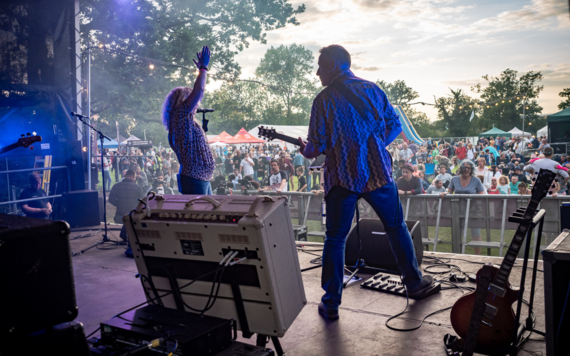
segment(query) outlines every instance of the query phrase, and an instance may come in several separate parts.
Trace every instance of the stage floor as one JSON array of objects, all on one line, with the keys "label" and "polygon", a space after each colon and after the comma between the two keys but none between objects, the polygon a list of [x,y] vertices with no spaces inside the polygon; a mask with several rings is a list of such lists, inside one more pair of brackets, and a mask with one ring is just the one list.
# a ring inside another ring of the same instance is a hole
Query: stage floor
[{"label": "stage floor", "polygon": [[[318,315],[317,306],[323,293],[320,284],[321,269],[315,269],[302,273],[308,303],[281,341],[287,355],[309,356],[314,355],[422,355],[444,355],[443,338],[446,333],[454,334],[449,318],[449,309],[428,318],[418,330],[407,332],[399,332],[388,329],[385,325],[388,318],[401,312],[406,306],[406,299],[398,296],[362,289],[359,282],[351,285],[344,291],[339,320],[332,322],[325,321]],[[79,314],[76,320],[84,324],[87,335],[96,329],[100,323],[127,309],[145,301],[140,281],[135,277],[137,269],[133,259],[124,256],[125,247],[105,244],[99,249],[94,248],[82,254],[73,257],[73,264]],[[408,311],[401,319],[393,320],[389,325],[400,328],[408,328],[418,324],[425,315],[450,306],[463,294],[460,289],[450,289],[417,302],[411,299]],[[458,266],[465,272],[475,273],[481,265],[470,262],[479,262],[501,264],[502,258],[425,252],[422,269],[430,264],[430,257],[463,259],[449,261]],[[537,282],[535,298],[536,329],[545,331],[543,275],[540,271],[537,276]],[[90,232],[79,231],[71,233],[71,247],[73,252],[77,252],[101,240],[101,233],[94,236],[80,237]],[[541,352],[545,356],[545,344],[540,335],[534,334],[518,354],[540,355],[532,352]],[[301,268],[313,266],[309,261],[317,257],[309,253],[299,252]],[[519,284],[521,268],[514,268],[510,280],[515,287]],[[527,272],[527,291],[524,298],[528,300],[531,274]],[[112,227],[110,237],[120,235],[116,227]],[[319,249],[323,245],[309,244],[306,249]],[[239,341],[255,344],[255,339],[240,339]],[[527,317],[528,309],[523,305],[523,318]],[[475,286],[469,281],[459,285]],[[538,268],[542,270],[542,261]],[[369,275],[360,275],[366,279]]]}]

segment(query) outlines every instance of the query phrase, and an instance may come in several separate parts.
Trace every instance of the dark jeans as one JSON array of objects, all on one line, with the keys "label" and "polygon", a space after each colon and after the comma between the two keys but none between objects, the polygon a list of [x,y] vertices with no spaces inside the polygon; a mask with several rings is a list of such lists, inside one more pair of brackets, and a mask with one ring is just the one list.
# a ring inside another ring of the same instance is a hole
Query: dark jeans
[{"label": "dark jeans", "polygon": [[326,291],[321,301],[330,309],[336,310],[341,303],[343,287],[343,280],[345,260],[345,248],[347,235],[351,227],[358,199],[363,198],[374,210],[382,222],[390,242],[391,248],[395,256],[402,275],[403,282],[409,290],[417,288],[421,284],[422,275],[418,267],[412,240],[405,222],[396,187],[393,182],[371,192],[363,193],[356,193],[339,186],[334,186],[326,196],[326,236],[323,253],[322,288]]},{"label": "dark jeans", "polygon": [[204,181],[196,179],[191,177],[185,176],[178,174],[178,189],[181,194],[204,195],[212,195],[212,191],[211,186],[209,181]]}]

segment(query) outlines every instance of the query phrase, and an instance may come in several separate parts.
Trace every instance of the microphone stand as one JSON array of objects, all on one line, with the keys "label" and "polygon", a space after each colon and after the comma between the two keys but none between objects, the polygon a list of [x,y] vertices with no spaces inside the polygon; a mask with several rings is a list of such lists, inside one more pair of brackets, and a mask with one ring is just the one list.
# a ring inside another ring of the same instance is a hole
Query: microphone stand
[{"label": "microphone stand", "polygon": [[[106,210],[106,198],[105,181],[104,166],[105,152],[103,144],[104,144],[104,139],[111,141],[111,139],[89,123],[83,120],[83,115],[74,114],[80,121],[89,127],[96,132],[99,136],[101,147],[101,155],[102,175],[103,197],[103,213],[104,225],[103,240],[96,243],[92,245],[85,249],[81,250],[79,254],[82,254],[91,249],[105,243],[111,241],[108,237],[107,221]],[[91,162],[89,162],[89,170],[91,167]],[[115,244],[119,244],[119,242],[112,241]],[[91,150],[91,147],[87,148]]]}]

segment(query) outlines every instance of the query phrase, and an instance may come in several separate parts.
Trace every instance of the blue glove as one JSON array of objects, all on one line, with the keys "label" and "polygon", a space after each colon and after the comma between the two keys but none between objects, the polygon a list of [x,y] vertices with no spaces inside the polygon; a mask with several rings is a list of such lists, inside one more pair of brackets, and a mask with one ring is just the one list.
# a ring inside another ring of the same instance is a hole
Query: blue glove
[{"label": "blue glove", "polygon": [[208,67],[210,60],[210,51],[208,47],[209,46],[204,46],[201,53],[199,51],[197,54],[198,61],[197,62],[194,58],[193,60],[199,70],[202,67]]}]

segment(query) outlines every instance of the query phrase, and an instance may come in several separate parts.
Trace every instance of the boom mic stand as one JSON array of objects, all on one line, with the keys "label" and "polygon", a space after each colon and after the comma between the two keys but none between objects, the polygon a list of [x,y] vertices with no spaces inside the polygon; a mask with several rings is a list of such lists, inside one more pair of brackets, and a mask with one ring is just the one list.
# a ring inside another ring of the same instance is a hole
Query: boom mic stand
[{"label": "boom mic stand", "polygon": [[[71,115],[76,117],[83,123],[88,126],[98,134],[100,139],[101,149],[102,180],[103,192],[103,213],[104,225],[103,240],[95,243],[87,248],[80,251],[80,255],[91,249],[107,242],[111,241],[108,237],[106,210],[106,197],[105,180],[104,167],[103,165],[105,157],[104,143],[104,139],[111,141],[111,139],[93,126],[89,123],[83,120],[87,116],[85,116],[71,112]],[[114,242],[113,240],[113,244],[119,244],[119,242]],[[91,167],[91,162],[89,162],[89,167]],[[87,148],[91,150],[91,147]]]}]

